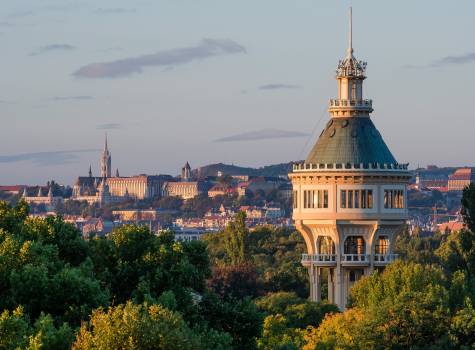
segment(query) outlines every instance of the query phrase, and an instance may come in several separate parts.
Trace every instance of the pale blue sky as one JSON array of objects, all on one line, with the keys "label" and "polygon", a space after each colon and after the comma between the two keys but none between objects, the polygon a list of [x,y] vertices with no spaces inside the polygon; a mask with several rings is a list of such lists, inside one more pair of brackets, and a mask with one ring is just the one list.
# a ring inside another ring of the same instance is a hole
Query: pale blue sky
[{"label": "pale blue sky", "polygon": [[[373,120],[398,161],[412,164],[474,165],[473,137],[475,114],[471,106],[475,98],[475,41],[475,2],[471,0],[444,1],[414,0],[385,1],[377,0],[239,0],[143,0],[129,1],[3,0],[0,9],[0,114],[2,121],[2,136],[0,140],[0,184],[42,183],[52,178],[70,185],[78,174],[86,174],[90,162],[96,174],[105,130],[109,136],[113,168],[119,167],[122,175],[167,173],[176,174],[187,159],[193,167],[216,162],[232,163],[245,166],[257,166],[305,158],[328,118],[326,103],[337,94],[334,73],[338,60],[344,56],[347,40],[347,8],[353,5],[355,57],[368,61],[365,96],[374,100]],[[259,139],[238,141],[231,136],[248,133]],[[292,132],[287,139],[282,131]],[[99,61],[110,63],[91,66]]]}]

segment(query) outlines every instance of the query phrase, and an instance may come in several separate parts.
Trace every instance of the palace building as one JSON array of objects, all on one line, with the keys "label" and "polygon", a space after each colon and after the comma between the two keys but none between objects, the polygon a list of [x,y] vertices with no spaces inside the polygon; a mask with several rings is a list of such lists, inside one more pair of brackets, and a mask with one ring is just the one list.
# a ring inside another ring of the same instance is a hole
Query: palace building
[{"label": "palace building", "polygon": [[406,186],[410,178],[407,166],[396,161],[371,119],[372,101],[363,98],[363,83],[366,77],[366,63],[358,60],[354,57],[352,43],[352,21],[350,8],[349,44],[346,56],[338,65],[336,72],[338,88],[338,98],[330,100],[329,109],[330,119],[305,161],[293,166],[293,170],[289,175],[293,188],[293,218],[296,227],[305,240],[307,251],[302,257],[302,263],[309,271],[311,300],[321,301],[322,276],[327,276],[329,301],[338,305],[343,310],[346,306],[351,286],[364,275],[368,275],[376,269],[382,269],[396,258],[393,250],[396,236],[403,228],[407,219]]},{"label": "palace building", "polygon": [[100,163],[101,177],[94,177],[90,166],[88,176],[79,177],[73,187],[72,199],[80,201],[86,201],[90,204],[98,203],[99,204],[106,204],[112,202],[117,202],[132,198],[141,200],[160,196],[162,181],[162,177],[158,176],[140,175],[128,177],[121,177],[117,168],[115,177],[111,177],[111,154],[108,148],[107,135],[106,137]]},{"label": "palace building", "polygon": [[206,193],[207,189],[207,185],[205,182],[197,180],[193,180],[192,170],[190,165],[187,161],[185,165],[182,169],[180,181],[168,181],[163,183],[161,190],[161,195],[164,197],[179,197],[186,200],[191,199],[204,193]]},{"label": "palace building", "polygon": [[58,204],[63,202],[63,198],[59,196],[53,196],[53,192],[51,187],[49,187],[47,195],[44,195],[41,186],[39,186],[37,196],[32,196],[28,194],[27,186],[25,187],[22,195],[22,199],[26,201],[27,203],[32,204],[40,205],[41,204],[45,205],[46,210],[51,211],[55,209]]}]

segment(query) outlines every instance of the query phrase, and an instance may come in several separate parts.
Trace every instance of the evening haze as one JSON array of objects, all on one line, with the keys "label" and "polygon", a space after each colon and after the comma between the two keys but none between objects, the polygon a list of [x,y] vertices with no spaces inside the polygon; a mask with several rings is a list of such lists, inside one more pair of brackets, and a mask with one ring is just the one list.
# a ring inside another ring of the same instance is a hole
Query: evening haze
[{"label": "evening haze", "polygon": [[334,72],[338,62],[335,57],[344,58],[347,42],[347,8],[353,5],[353,44],[356,58],[369,62],[364,97],[373,100],[372,118],[398,162],[409,162],[412,168],[432,163],[442,166],[474,165],[471,143],[475,122],[473,110],[465,107],[474,101],[475,45],[472,39],[475,35],[474,0],[444,1],[363,1],[307,0],[289,1],[263,0],[219,1],[215,0],[161,1],[77,1],[22,0],[5,2],[0,10],[0,41],[3,47],[0,69],[0,110],[3,126],[0,141],[0,184],[25,184],[44,183],[51,178],[70,185],[79,174],[86,175],[90,164],[95,175],[99,173],[99,158],[105,132],[108,136],[114,170],[118,166],[121,175],[169,173],[175,175],[187,160],[193,167],[220,162],[246,166],[257,166],[303,159],[328,120],[327,101],[337,95]]}]

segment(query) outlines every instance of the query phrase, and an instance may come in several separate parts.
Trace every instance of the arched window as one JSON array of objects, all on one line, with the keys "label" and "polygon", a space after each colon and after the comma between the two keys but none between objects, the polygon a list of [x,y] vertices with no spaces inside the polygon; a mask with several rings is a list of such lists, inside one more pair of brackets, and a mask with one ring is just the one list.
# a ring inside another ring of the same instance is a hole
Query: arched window
[{"label": "arched window", "polygon": [[389,253],[389,240],[387,236],[379,236],[376,242],[375,247],[375,254],[385,255]]},{"label": "arched window", "polygon": [[350,236],[346,238],[344,245],[344,254],[358,254],[360,255],[365,254],[365,242],[363,237],[361,236]]},{"label": "arched window", "polygon": [[323,237],[319,237],[317,242],[318,248],[318,253],[320,254],[331,255],[335,254],[335,245],[332,240],[331,237],[327,236],[321,236]]}]

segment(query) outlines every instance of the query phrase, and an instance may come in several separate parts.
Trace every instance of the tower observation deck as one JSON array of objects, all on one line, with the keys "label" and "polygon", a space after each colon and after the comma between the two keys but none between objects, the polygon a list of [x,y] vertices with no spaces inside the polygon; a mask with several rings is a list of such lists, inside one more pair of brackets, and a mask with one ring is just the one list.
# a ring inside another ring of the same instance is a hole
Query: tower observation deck
[{"label": "tower observation deck", "polygon": [[328,300],[338,305],[341,310],[345,308],[351,286],[362,276],[382,268],[396,259],[393,249],[396,236],[403,228],[407,218],[406,185],[411,177],[406,165],[398,163],[369,116],[373,111],[372,101],[363,97],[363,83],[366,78],[366,63],[355,59],[352,40],[352,15],[350,7],[349,43],[345,58],[339,62],[336,72],[338,87],[337,99],[330,99],[329,108],[330,119],[304,162],[293,166],[293,171],[289,174],[293,187],[293,221],[306,242],[307,253],[302,256],[301,262],[309,271],[311,299],[315,301],[321,300],[321,287],[324,275],[327,279],[328,289]]}]

